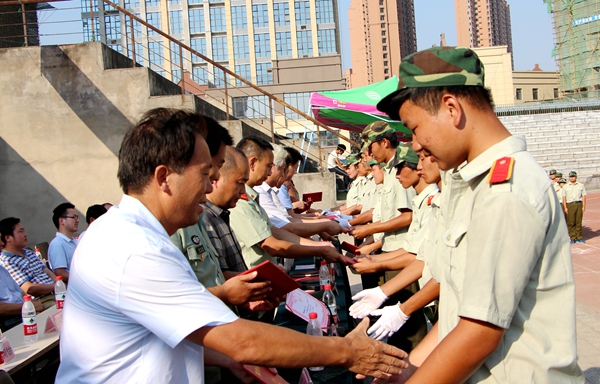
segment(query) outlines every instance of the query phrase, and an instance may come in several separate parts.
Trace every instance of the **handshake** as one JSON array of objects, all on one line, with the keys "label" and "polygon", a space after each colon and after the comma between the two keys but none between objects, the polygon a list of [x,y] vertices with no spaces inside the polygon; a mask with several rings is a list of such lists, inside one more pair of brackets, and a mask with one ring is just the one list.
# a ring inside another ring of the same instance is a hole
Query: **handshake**
[{"label": "handshake", "polygon": [[352,300],[356,302],[350,306],[349,311],[350,315],[354,318],[361,319],[368,315],[377,316],[381,316],[378,321],[369,328],[367,332],[369,336],[377,340],[381,340],[392,335],[400,329],[408,320],[410,316],[403,313],[399,304],[385,307],[381,309],[378,308],[389,298],[378,286],[377,288],[367,289],[360,292],[353,296]]}]

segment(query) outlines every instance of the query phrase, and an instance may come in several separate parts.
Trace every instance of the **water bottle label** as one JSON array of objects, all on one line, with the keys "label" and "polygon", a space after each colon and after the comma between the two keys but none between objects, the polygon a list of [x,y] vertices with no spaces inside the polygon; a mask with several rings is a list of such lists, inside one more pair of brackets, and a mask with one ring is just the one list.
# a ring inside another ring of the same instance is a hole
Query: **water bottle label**
[{"label": "water bottle label", "polygon": [[64,302],[66,295],[67,294],[56,294],[55,296],[56,308],[58,309],[62,309],[64,306]]},{"label": "water bottle label", "polygon": [[26,336],[34,335],[38,333],[37,327],[37,323],[35,317],[30,317],[32,318],[23,318],[24,334]]},{"label": "water bottle label", "polygon": [[320,279],[320,283],[321,289],[325,290],[324,289],[325,285],[330,284],[330,279],[326,278],[327,279]]},{"label": "water bottle label", "polygon": [[330,310],[334,320],[334,324],[338,324],[338,317],[336,307],[336,305],[328,305],[328,306]]}]

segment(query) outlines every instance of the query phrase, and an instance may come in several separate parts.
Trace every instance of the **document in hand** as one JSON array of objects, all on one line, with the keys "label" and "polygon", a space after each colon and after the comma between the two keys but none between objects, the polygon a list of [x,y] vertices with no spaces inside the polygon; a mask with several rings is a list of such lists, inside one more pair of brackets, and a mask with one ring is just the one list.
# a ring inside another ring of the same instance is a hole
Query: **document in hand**
[{"label": "document in hand", "polygon": [[300,287],[300,284],[295,281],[278,267],[269,261],[266,261],[248,270],[241,273],[242,274],[248,274],[257,271],[258,275],[253,281],[255,282],[266,281],[271,281],[271,286],[272,290],[267,295],[271,298],[279,298],[292,291]]},{"label": "document in hand", "polygon": [[326,331],[329,324],[329,313],[327,308],[324,303],[307,293],[299,289],[296,289],[288,294],[286,300],[285,308],[294,314],[307,322],[309,321],[309,313],[316,312],[322,329]]},{"label": "document in hand", "polygon": [[314,202],[318,202],[322,201],[322,192],[313,192],[311,193],[307,193],[303,194],[302,199],[305,202],[309,204],[310,204]]},{"label": "document in hand", "polygon": [[244,364],[243,368],[250,374],[259,382],[265,384],[288,384],[288,382],[284,380],[281,376],[272,372],[268,368],[254,365]]}]

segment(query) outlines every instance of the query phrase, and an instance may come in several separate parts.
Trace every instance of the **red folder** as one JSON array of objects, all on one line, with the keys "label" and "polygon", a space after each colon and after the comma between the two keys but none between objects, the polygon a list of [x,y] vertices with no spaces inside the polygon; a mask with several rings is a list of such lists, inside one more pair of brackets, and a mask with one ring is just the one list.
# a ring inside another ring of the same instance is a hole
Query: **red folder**
[{"label": "red folder", "polygon": [[289,384],[282,377],[272,372],[267,368],[259,366],[254,365],[244,364],[243,367],[244,369],[261,383],[266,384]]},{"label": "red folder", "polygon": [[340,245],[340,247],[341,249],[351,253],[355,255],[357,255],[361,252],[359,252],[359,247],[345,241]]},{"label": "red folder", "polygon": [[266,261],[248,270],[241,273],[242,274],[247,274],[255,271],[259,272],[257,276],[253,281],[255,282],[266,281],[271,281],[271,286],[272,290],[267,295],[271,298],[279,298],[300,287],[300,285],[278,267],[269,261]]},{"label": "red folder", "polygon": [[322,201],[322,192],[314,192],[310,193],[307,193],[303,194],[302,199],[303,201],[308,203],[309,204],[313,203],[314,202],[318,202]]}]

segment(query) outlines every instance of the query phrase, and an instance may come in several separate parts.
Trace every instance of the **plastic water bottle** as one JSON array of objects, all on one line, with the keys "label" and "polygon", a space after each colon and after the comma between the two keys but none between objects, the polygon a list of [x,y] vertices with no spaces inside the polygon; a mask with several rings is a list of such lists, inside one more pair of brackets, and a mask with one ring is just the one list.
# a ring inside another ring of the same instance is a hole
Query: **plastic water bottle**
[{"label": "plastic water bottle", "polygon": [[63,281],[62,280],[62,276],[57,276],[56,279],[55,288],[54,293],[55,291],[55,296],[56,308],[58,309],[62,309],[64,305],[64,301],[66,297],[66,287]]},{"label": "plastic water bottle", "polygon": [[322,299],[325,304],[329,309],[330,313],[333,317],[333,322],[334,324],[338,324],[338,318],[336,306],[336,300],[334,295],[332,291],[331,290],[331,286],[332,285],[328,284],[325,287],[325,291]]},{"label": "plastic water bottle", "polygon": [[[318,336],[322,338],[323,334],[319,320],[316,312],[310,312],[309,315],[309,321],[306,333],[311,336]],[[309,367],[309,370],[314,371],[320,371],[324,369],[324,366],[318,367]]]},{"label": "plastic water bottle", "polygon": [[331,276],[325,260],[322,260],[320,265],[319,272],[319,281],[321,289],[321,290],[325,289],[325,286],[331,283]]},{"label": "plastic water bottle", "polygon": [[24,343],[30,343],[34,342],[38,340],[38,333],[36,317],[36,311],[33,303],[31,300],[31,296],[25,295],[23,298],[24,301],[22,309],[22,314],[24,333]]}]

